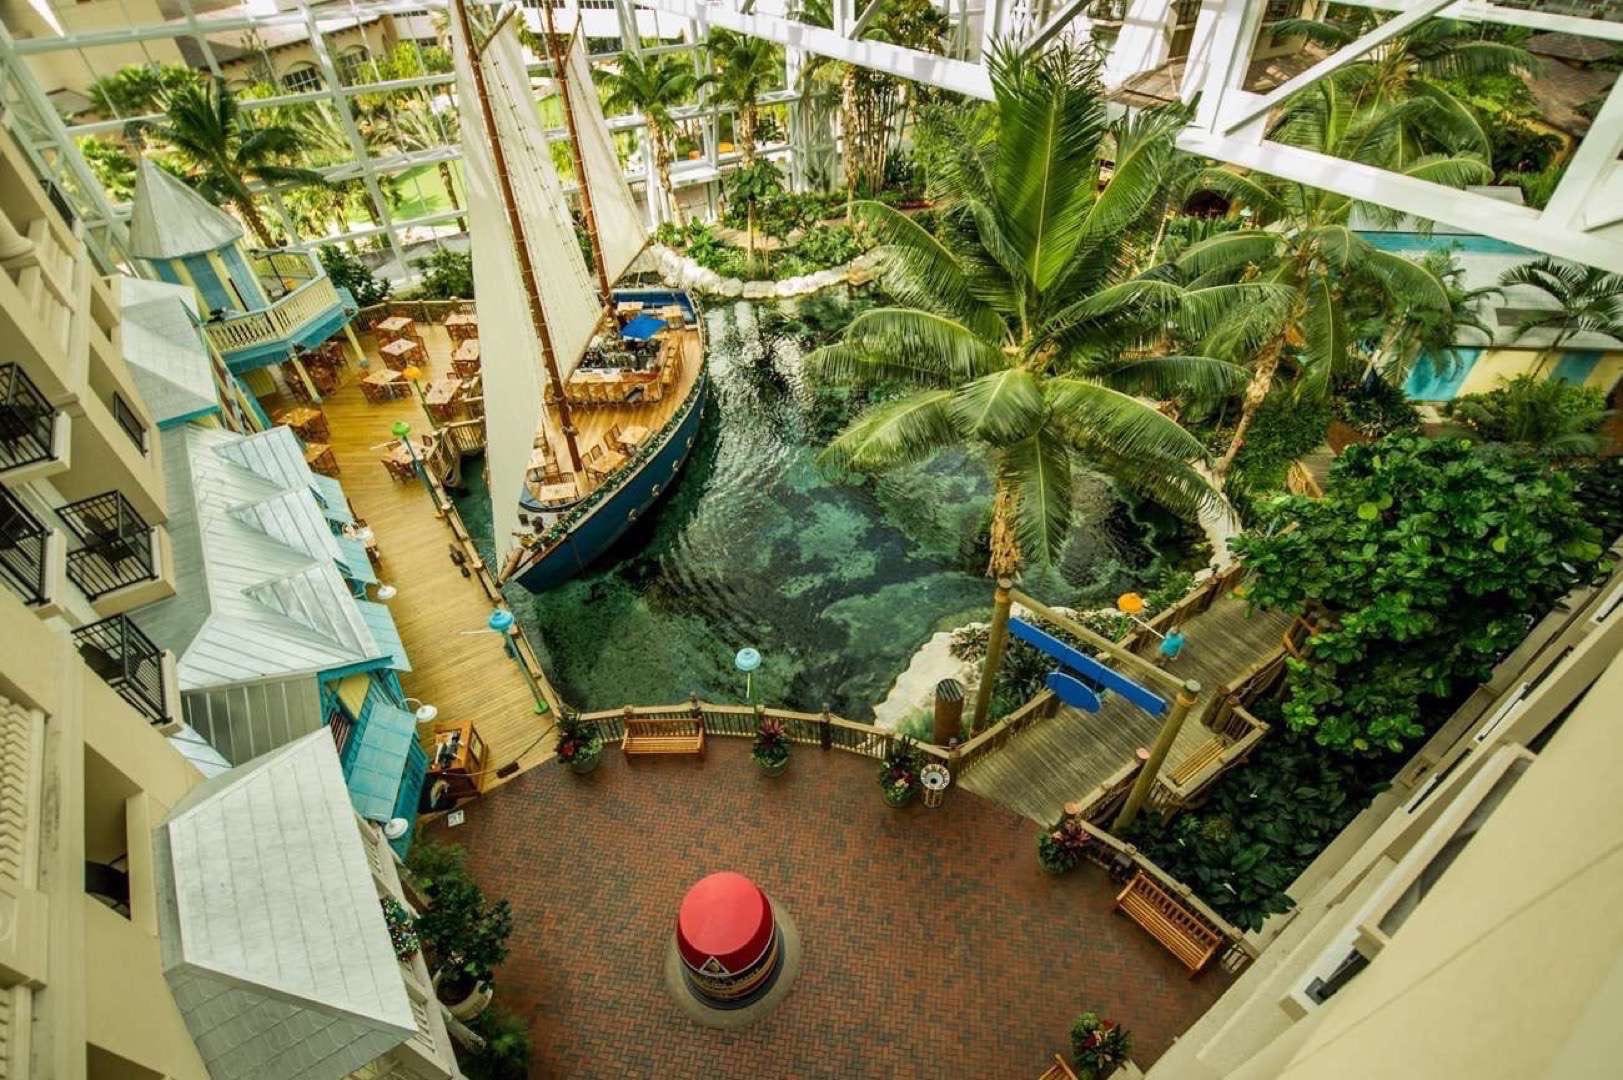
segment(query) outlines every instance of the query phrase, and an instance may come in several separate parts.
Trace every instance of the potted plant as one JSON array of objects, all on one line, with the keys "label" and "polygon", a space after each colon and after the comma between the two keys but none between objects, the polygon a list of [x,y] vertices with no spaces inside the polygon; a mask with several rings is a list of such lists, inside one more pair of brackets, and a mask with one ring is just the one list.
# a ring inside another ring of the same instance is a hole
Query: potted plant
[{"label": "potted plant", "polygon": [[1053,827],[1038,836],[1038,860],[1043,869],[1052,874],[1062,874],[1070,871],[1080,864],[1092,839],[1079,818],[1066,813]]},{"label": "potted plant", "polygon": [[1126,1060],[1131,1048],[1131,1035],[1114,1020],[1102,1019],[1095,1013],[1089,1012],[1080,1015],[1073,1023],[1070,1033],[1073,1061],[1078,1070],[1078,1080],[1104,1080],[1115,1072]]},{"label": "potted plant", "polygon": [[884,762],[879,779],[885,801],[893,807],[901,807],[912,801],[920,787],[919,771],[920,767],[919,754],[914,748],[912,739],[904,735],[894,743]]},{"label": "potted plant", "polygon": [[558,743],[556,751],[558,760],[578,774],[588,773],[597,767],[601,757],[603,746],[602,737],[595,724],[583,721],[578,713],[565,711],[558,725]]},{"label": "potted plant", "polygon": [[790,746],[782,721],[768,716],[759,721],[751,756],[761,771],[770,776],[777,776],[784,772],[790,761]]},{"label": "potted plant", "polygon": [[409,960],[419,952],[420,942],[411,913],[397,900],[392,896],[382,898],[381,905],[386,924],[397,959],[403,962]]},{"label": "potted plant", "polygon": [[463,876],[439,881],[432,904],[417,920],[416,928],[422,941],[429,946],[438,966],[433,981],[438,997],[457,1019],[466,1021],[479,1014],[490,1001],[492,972],[507,956],[506,940],[511,931],[511,911],[506,899],[489,904],[477,884]]},{"label": "potted plant", "polygon": [[458,1064],[467,1080],[525,1080],[530,1074],[532,1046],[527,1025],[520,1017],[496,1005],[481,1014],[469,1026],[483,1041],[483,1046],[472,1052],[458,1054]]}]

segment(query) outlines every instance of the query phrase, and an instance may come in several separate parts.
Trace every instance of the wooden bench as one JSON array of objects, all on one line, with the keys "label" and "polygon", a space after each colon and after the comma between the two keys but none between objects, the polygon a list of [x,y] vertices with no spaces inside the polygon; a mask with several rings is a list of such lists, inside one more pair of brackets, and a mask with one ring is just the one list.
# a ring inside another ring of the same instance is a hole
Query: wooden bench
[{"label": "wooden bench", "polygon": [[675,754],[686,753],[704,755],[704,725],[702,719],[687,718],[671,719],[655,719],[627,717],[624,721],[624,733],[621,748],[627,757],[638,754]]},{"label": "wooden bench", "polygon": [[1115,908],[1139,924],[1190,969],[1191,977],[1199,973],[1223,945],[1224,938],[1163,890],[1140,869],[1133,876],[1117,898]]},{"label": "wooden bench", "polygon": [[1060,1055],[1056,1054],[1053,1059],[1054,1063],[1040,1076],[1038,1080],[1077,1080],[1076,1075]]}]

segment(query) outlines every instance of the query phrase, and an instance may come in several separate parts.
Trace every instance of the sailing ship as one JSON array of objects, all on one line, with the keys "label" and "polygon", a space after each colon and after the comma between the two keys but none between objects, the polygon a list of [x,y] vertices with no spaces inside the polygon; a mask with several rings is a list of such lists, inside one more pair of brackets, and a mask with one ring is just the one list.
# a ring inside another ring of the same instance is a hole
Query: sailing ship
[{"label": "sailing ship", "polygon": [[672,487],[695,442],[708,391],[702,325],[695,301],[685,291],[613,287],[647,244],[648,229],[627,185],[591,79],[583,36],[577,31],[565,45],[553,29],[551,5],[543,5],[546,32],[592,254],[590,265],[578,242],[565,190],[555,170],[517,37],[501,19],[482,35],[466,0],[455,0],[451,29],[459,97],[470,234],[483,371],[493,531],[501,578],[538,592],[563,582],[598,558]]}]

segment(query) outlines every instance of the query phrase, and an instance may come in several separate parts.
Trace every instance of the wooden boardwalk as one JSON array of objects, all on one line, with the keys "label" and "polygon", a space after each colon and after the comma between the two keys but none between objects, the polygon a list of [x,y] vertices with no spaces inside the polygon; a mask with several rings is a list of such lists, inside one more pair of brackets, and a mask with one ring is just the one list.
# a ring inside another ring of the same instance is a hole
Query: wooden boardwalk
[{"label": "wooden boardwalk", "polygon": [[[549,759],[555,739],[549,732],[556,713],[536,716],[530,691],[517,663],[506,655],[497,636],[485,628],[492,606],[476,579],[463,577],[449,557],[455,539],[446,521],[437,515],[422,482],[392,479],[382,462],[395,421],[409,421],[416,436],[433,430],[416,394],[375,404],[367,402],[359,386],[360,371],[351,364],[339,389],[322,402],[341,482],[357,515],[375,530],[380,551],[379,579],[400,590],[389,606],[414,669],[400,678],[407,694],[438,707],[440,721],[473,719],[487,746],[485,789],[498,783],[493,770],[516,759],[524,769]],[[441,325],[418,323],[429,357],[423,384],[451,371],[449,338]],[[382,367],[372,335],[359,336],[374,371]],[[275,411],[291,402],[266,400],[267,410]]]},{"label": "wooden boardwalk", "polygon": [[[1097,714],[1067,708],[1021,733],[971,767],[960,779],[962,787],[1047,826],[1058,819],[1065,803],[1082,798],[1132,760],[1137,749],[1151,745],[1160,721],[1124,702],[1119,695],[1109,695]],[[1277,649],[1290,622],[1289,616],[1259,611],[1248,615],[1244,601],[1227,593],[1182,627],[1189,644],[1167,670],[1202,683],[1202,702],[1185,722],[1164,766],[1169,771],[1212,737],[1200,721],[1219,688]]]}]

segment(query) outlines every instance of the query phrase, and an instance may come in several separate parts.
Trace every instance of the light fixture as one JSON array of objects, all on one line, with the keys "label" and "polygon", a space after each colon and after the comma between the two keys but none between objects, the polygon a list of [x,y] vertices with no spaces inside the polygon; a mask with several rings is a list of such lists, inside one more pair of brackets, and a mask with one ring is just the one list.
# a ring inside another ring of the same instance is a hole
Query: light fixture
[{"label": "light fixture", "polygon": [[385,583],[378,586],[376,592],[376,599],[387,602],[395,598],[398,594],[398,588],[390,584]]},{"label": "light fixture", "polygon": [[406,818],[396,817],[389,820],[383,827],[383,833],[386,839],[393,841],[402,837],[409,831],[410,823]]},{"label": "light fixture", "polygon": [[428,723],[432,722],[437,718],[438,712],[438,707],[432,704],[424,703],[415,710],[415,718],[418,723]]}]

